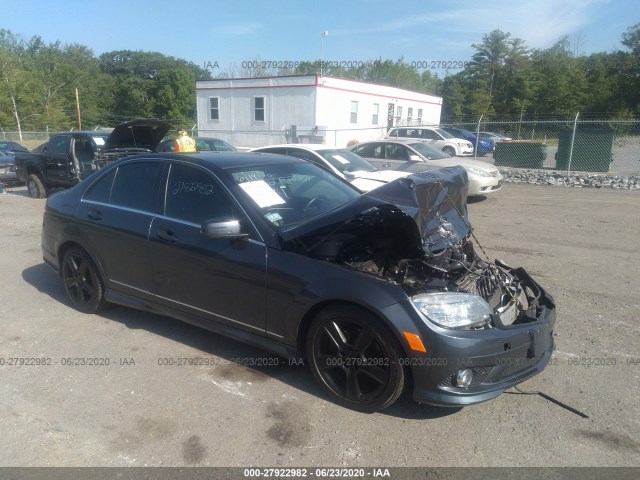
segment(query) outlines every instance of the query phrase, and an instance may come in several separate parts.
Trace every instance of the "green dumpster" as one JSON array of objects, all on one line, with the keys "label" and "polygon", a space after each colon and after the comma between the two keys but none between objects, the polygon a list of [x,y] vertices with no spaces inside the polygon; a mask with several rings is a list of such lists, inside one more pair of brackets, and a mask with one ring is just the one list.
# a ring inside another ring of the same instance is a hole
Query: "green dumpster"
[{"label": "green dumpster", "polygon": [[565,129],[560,131],[559,139],[558,150],[555,156],[557,169],[577,171],[594,172],[608,172],[612,158],[614,135],[613,129],[578,128],[576,131],[571,160],[569,165],[569,160],[571,149],[571,141],[573,133],[573,129]]},{"label": "green dumpster", "polygon": [[496,143],[496,147],[493,155],[495,160],[495,165],[519,168],[526,168],[541,169],[547,156],[547,149],[545,144],[539,142],[523,141],[515,141],[513,142],[500,142]]}]

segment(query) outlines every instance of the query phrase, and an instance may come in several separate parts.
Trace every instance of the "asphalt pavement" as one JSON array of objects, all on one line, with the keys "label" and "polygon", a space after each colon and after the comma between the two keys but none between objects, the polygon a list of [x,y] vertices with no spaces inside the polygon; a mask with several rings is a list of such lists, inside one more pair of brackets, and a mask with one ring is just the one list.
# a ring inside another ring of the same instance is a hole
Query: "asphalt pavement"
[{"label": "asphalt pavement", "polygon": [[176,320],[115,306],[97,315],[84,315],[70,308],[61,280],[41,261],[40,236],[44,200],[29,199],[22,188],[0,197],[0,300],[2,307],[0,330],[0,466],[253,466],[277,467],[466,466],[640,466],[640,242],[640,192],[566,188],[507,184],[500,192],[468,206],[476,237],[489,256],[526,269],[555,296],[558,308],[555,353],[550,365],[539,375],[491,401],[460,409],[446,409],[420,405],[405,397],[385,412],[364,415],[332,404],[315,384],[306,368]]}]

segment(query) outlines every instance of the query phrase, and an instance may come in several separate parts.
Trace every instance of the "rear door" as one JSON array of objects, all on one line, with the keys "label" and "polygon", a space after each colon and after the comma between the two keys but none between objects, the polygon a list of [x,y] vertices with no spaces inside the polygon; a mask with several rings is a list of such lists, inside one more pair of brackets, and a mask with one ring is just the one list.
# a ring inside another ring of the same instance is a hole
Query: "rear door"
[{"label": "rear door", "polygon": [[77,179],[72,178],[70,166],[71,136],[67,134],[65,135],[56,135],[51,138],[47,146],[47,150],[44,154],[45,169],[48,182],[50,186],[69,186],[77,183]]},{"label": "rear door", "polygon": [[148,248],[149,229],[158,203],[159,182],[164,168],[164,163],[149,161],[139,161],[123,164],[99,178],[86,192],[81,202],[77,213],[80,233],[88,249],[101,266],[105,274],[106,287],[135,296],[152,299],[153,277]]}]

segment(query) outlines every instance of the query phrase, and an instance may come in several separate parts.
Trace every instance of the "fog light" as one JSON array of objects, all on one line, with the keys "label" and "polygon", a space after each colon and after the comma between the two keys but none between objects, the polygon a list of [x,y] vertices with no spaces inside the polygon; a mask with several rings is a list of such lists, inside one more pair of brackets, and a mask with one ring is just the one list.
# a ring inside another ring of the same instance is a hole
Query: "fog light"
[{"label": "fog light", "polygon": [[456,378],[456,383],[458,387],[467,387],[471,384],[473,377],[472,370],[468,369],[458,370]]}]

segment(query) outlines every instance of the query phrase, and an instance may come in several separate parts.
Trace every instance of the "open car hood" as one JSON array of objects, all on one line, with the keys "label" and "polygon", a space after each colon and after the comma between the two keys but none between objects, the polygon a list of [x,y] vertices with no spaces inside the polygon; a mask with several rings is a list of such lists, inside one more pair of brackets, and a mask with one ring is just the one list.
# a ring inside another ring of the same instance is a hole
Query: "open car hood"
[{"label": "open car hood", "polygon": [[455,166],[414,174],[390,182],[327,214],[303,224],[281,232],[282,239],[286,242],[294,242],[299,239],[305,244],[314,247],[337,234],[356,228],[369,231],[374,235],[378,232],[393,230],[397,238],[402,238],[405,252],[413,251],[415,255],[425,254],[429,256],[435,255],[440,251],[460,244],[470,232],[467,213],[467,175],[464,168]]},{"label": "open car hood", "polygon": [[117,125],[108,137],[102,150],[136,149],[154,151],[156,147],[169,131],[173,128],[169,123],[164,121],[151,119],[136,119]]}]

